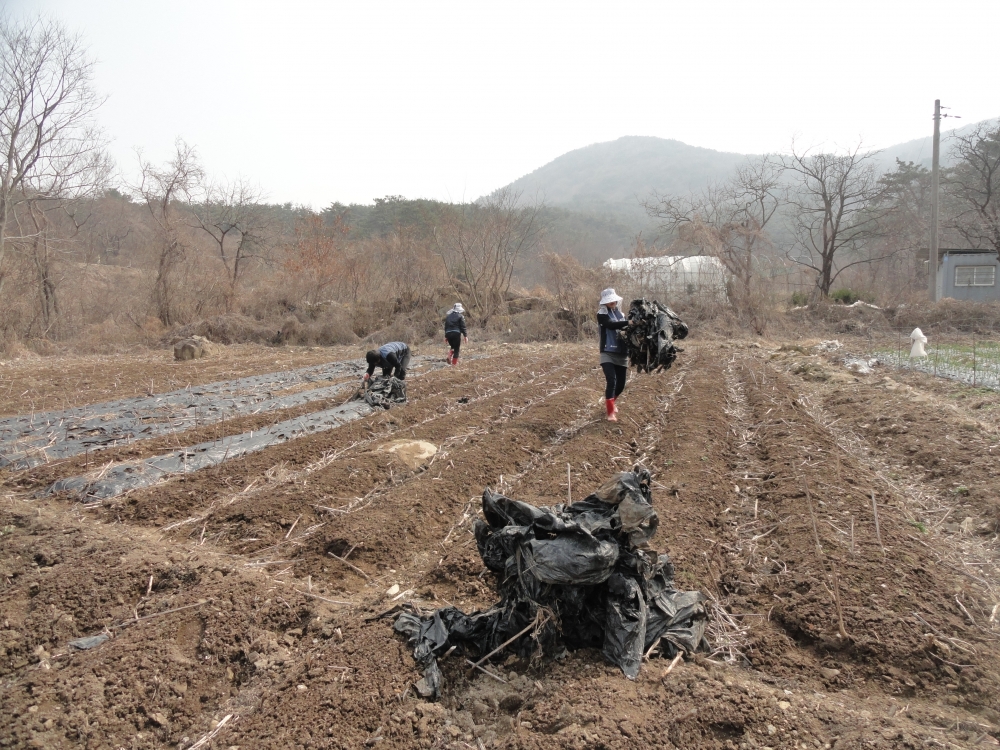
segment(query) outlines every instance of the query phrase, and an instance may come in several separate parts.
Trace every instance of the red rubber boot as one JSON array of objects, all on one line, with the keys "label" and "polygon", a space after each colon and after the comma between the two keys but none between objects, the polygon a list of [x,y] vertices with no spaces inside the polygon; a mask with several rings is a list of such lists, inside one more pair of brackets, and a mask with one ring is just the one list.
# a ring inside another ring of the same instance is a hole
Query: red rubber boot
[{"label": "red rubber boot", "polygon": [[606,400],[607,421],[618,422],[616,413],[617,411],[615,407],[615,398],[607,399]]},{"label": "red rubber boot", "polygon": [[457,365],[459,360],[458,357],[454,357],[451,362],[452,367]]},{"label": "red rubber boot", "polygon": [[453,364],[453,350],[449,350],[446,360],[449,365]]}]

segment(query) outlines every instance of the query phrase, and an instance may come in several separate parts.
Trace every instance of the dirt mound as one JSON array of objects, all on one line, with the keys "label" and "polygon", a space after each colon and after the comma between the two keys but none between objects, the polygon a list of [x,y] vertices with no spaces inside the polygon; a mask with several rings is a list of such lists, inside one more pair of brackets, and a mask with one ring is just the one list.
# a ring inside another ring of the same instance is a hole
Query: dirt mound
[{"label": "dirt mound", "polygon": [[200,359],[207,356],[211,356],[215,354],[215,347],[211,341],[201,336],[194,336],[180,340],[175,343],[173,349],[174,355],[174,359],[184,361],[195,359]]}]

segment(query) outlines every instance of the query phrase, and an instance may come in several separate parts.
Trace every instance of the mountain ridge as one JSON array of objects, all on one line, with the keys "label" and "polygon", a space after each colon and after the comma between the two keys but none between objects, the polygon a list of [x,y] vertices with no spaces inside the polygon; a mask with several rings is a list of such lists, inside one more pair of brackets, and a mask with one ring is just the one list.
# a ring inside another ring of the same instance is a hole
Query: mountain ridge
[{"label": "mountain ridge", "polygon": [[[704,188],[731,175],[734,169],[746,159],[758,155],[721,151],[687,144],[675,139],[633,135],[588,145],[565,153],[504,186],[528,196],[536,196],[550,205],[581,212],[618,216],[639,230],[650,223],[640,203],[656,194],[684,194]],[[892,145],[878,151],[876,162],[882,171],[893,171],[897,158],[930,168],[932,136],[928,136]],[[978,125],[998,123],[998,117],[942,132],[942,164],[947,167],[951,163],[948,142],[952,135],[967,133]]]}]

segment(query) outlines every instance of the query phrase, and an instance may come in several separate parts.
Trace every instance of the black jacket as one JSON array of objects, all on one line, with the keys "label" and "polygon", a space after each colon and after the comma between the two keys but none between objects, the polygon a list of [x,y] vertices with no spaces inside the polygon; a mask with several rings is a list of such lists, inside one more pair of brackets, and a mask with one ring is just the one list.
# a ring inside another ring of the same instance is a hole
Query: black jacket
[{"label": "black jacket", "polygon": [[453,310],[447,314],[444,323],[446,333],[460,332],[463,336],[467,336],[466,322],[464,316],[458,312]]}]

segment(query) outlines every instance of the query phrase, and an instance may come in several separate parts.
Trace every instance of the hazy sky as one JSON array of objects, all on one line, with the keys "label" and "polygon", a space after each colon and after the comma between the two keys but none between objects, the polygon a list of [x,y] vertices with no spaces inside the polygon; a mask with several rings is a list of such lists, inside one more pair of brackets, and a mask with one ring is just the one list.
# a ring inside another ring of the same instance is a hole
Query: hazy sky
[{"label": "hazy sky", "polygon": [[365,203],[387,194],[455,200],[471,200],[527,173],[569,150],[626,135],[652,135],[719,150],[752,153],[787,150],[793,136],[801,143],[889,145],[929,134],[935,97],[964,118],[957,125],[1000,115],[993,34],[1000,24],[999,0],[879,0],[823,2],[778,0],[614,2],[422,2],[286,0],[0,0],[0,6],[15,15],[43,13],[82,33],[98,62],[96,85],[109,98],[99,112],[122,170],[134,172],[136,146],[156,161],[167,157],[177,136],[195,145],[209,174],[248,177],[260,183],[274,202],[301,202],[319,209],[333,201]]}]

